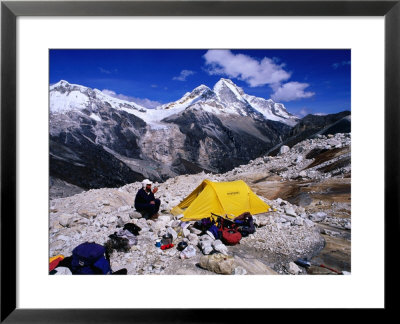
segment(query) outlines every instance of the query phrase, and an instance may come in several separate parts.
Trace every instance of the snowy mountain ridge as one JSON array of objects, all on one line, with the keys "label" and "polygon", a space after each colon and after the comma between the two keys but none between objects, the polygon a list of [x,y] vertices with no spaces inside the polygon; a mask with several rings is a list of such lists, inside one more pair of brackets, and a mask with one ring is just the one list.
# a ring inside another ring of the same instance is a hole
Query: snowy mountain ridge
[{"label": "snowy mountain ridge", "polygon": [[[91,89],[82,85],[71,84],[64,80],[50,86],[50,112],[55,114],[60,113],[64,113],[70,110],[81,110],[87,108],[93,109],[97,106],[92,102],[97,101],[106,102],[112,109],[123,110],[140,118],[153,128],[164,128],[163,119],[173,115],[178,114],[187,109],[195,108],[204,110],[214,114],[221,114],[241,116],[247,116],[258,119],[266,119],[281,122],[290,126],[294,126],[299,119],[288,112],[282,103],[276,103],[270,99],[266,99],[249,95],[244,93],[243,89],[239,87],[230,80],[222,78],[214,85],[212,90],[204,84],[197,87],[190,92],[185,93],[183,97],[176,101],[165,104],[160,106],[155,109],[148,109],[134,102],[118,99],[104,93],[97,89]],[[101,117],[93,111],[93,118],[97,120]]]}]

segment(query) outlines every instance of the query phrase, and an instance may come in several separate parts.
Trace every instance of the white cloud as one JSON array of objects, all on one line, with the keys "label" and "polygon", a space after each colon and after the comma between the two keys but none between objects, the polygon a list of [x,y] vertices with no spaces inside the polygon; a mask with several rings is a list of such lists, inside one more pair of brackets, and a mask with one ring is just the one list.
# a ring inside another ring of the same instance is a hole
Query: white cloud
[{"label": "white cloud", "polygon": [[106,89],[102,90],[103,93],[112,97],[130,102],[133,102],[138,104],[146,108],[148,108],[152,109],[162,104],[161,102],[155,101],[145,98],[141,98],[123,95],[124,94],[118,94],[114,91]]},{"label": "white cloud", "polygon": [[293,82],[289,82],[274,88],[273,88],[275,92],[271,95],[271,98],[275,101],[291,101],[300,99],[307,98],[314,96],[316,94],[313,92],[306,92],[303,90],[309,86],[309,84],[305,83]]},{"label": "white cloud", "polygon": [[299,117],[301,117],[301,118],[311,113],[311,110],[307,108],[302,108],[298,113]]},{"label": "white cloud", "polygon": [[276,64],[277,60],[264,57],[261,61],[243,54],[234,54],[229,50],[208,50],[204,57],[207,67],[207,72],[212,75],[225,75],[231,78],[236,78],[246,82],[252,87],[275,84],[278,84],[290,78],[291,74],[283,69],[284,64]]},{"label": "white cloud", "polygon": [[195,72],[190,70],[183,70],[181,71],[179,76],[173,77],[173,80],[184,81],[186,81],[186,78],[191,75],[195,74]]}]

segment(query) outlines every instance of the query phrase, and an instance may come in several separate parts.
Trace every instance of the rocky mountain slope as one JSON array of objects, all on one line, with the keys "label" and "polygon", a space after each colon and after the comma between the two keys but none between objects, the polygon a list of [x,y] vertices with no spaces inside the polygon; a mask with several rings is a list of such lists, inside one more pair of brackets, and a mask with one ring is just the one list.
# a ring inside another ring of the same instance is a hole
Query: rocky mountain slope
[{"label": "rocky mountain slope", "polygon": [[285,138],[291,127],[297,122],[297,118],[286,111],[284,106],[273,101],[247,95],[230,80],[222,79],[215,84],[213,90],[203,85],[186,94],[180,100],[152,109],[147,109],[135,103],[125,101],[111,97],[98,90],[62,81],[50,86],[50,175],[55,178],[85,189],[117,186],[146,178],[159,181],[181,174],[194,173],[201,171],[224,172],[261,155]]},{"label": "rocky mountain slope", "polygon": [[[321,135],[298,143],[292,147],[282,146],[277,156],[262,156],[222,174],[202,173],[173,177],[159,184],[159,192],[155,195],[161,199],[160,215],[157,220],[144,220],[132,207],[137,190],[141,187],[140,182],[134,182],[118,188],[93,189],[65,198],[54,199],[50,201],[49,229],[50,257],[59,254],[70,255],[74,247],[86,241],[93,241],[100,244],[106,243],[108,236],[119,230],[127,223],[134,223],[142,228],[136,242],[128,252],[113,252],[110,259],[113,271],[126,267],[128,274],[203,274],[208,275],[216,273],[198,267],[201,257],[206,253],[204,247],[209,246],[216,252],[222,252],[234,258],[232,274],[335,274],[329,270],[314,266],[307,270],[292,263],[298,258],[306,258],[318,264],[324,264],[339,271],[351,271],[351,162],[350,155],[351,135],[339,133],[335,135]],[[265,214],[255,215],[256,232],[240,241],[236,246],[224,247],[218,242],[211,241],[208,235],[201,235],[192,222],[183,223],[168,212],[204,180],[223,181],[244,180],[258,196],[276,210]],[[155,247],[155,241],[166,232],[173,234],[175,245],[184,240],[194,247],[196,254],[192,257],[182,259],[175,247],[164,251]]]}]

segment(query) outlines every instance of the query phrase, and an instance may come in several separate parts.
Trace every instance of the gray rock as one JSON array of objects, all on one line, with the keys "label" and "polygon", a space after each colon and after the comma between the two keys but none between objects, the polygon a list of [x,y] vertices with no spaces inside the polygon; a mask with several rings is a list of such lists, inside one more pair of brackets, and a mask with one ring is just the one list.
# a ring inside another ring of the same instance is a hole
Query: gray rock
[{"label": "gray rock", "polygon": [[245,269],[242,267],[239,266],[235,268],[234,271],[234,275],[246,275],[247,273],[246,269]]},{"label": "gray rock", "polygon": [[129,212],[129,217],[132,219],[139,219],[143,216],[138,212],[136,211],[133,211]]},{"label": "gray rock", "polygon": [[293,275],[297,275],[302,272],[301,271],[301,270],[294,262],[290,262],[287,270],[288,270],[289,273]]},{"label": "gray rock", "polygon": [[123,206],[122,206],[118,208],[118,212],[125,212],[131,209],[131,206],[127,205]]},{"label": "gray rock", "polygon": [[194,235],[199,235],[201,234],[201,230],[197,229],[192,226],[189,228],[189,229],[191,233],[196,234]]},{"label": "gray rock", "polygon": [[281,146],[280,151],[280,153],[281,155],[286,153],[290,151],[290,148],[288,146],[285,145]]},{"label": "gray rock", "polygon": [[228,248],[221,242],[223,241],[217,240],[216,240],[212,242],[212,246],[216,251],[221,253],[224,254],[228,254]]},{"label": "gray rock", "polygon": [[296,218],[293,222],[293,224],[299,226],[303,226],[304,224],[304,219],[301,217],[296,217]]},{"label": "gray rock", "polygon": [[314,222],[320,222],[324,221],[327,216],[328,215],[324,212],[319,212],[311,214],[309,218]]},{"label": "gray rock", "polygon": [[301,155],[297,157],[295,161],[297,164],[302,162],[303,160],[303,155],[302,157]]},{"label": "gray rock", "polygon": [[303,170],[303,171],[300,172],[299,175],[300,176],[304,178],[305,177],[307,177],[307,172]]},{"label": "gray rock", "polygon": [[304,225],[308,227],[314,227],[315,225],[316,224],[312,221],[308,219],[304,219]]},{"label": "gray rock", "polygon": [[191,233],[188,229],[184,228],[183,231],[183,235],[184,237],[188,237]]},{"label": "gray rock", "polygon": [[297,214],[295,212],[294,208],[293,208],[289,206],[288,206],[283,209],[285,209],[285,213],[290,216],[297,217]]}]

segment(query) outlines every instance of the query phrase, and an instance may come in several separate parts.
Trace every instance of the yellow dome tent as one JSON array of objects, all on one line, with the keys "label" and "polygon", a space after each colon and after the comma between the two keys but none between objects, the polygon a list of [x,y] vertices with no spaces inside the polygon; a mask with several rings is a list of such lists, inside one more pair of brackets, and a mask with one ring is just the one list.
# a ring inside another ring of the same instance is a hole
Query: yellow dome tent
[{"label": "yellow dome tent", "polygon": [[205,180],[178,205],[174,207],[170,212],[174,215],[184,214],[182,221],[198,220],[204,218],[211,217],[211,213],[223,216],[232,219],[245,212],[249,212],[253,214],[268,212],[271,207],[261,200],[249,187],[245,182],[241,180],[229,182],[213,182],[209,180]]}]

